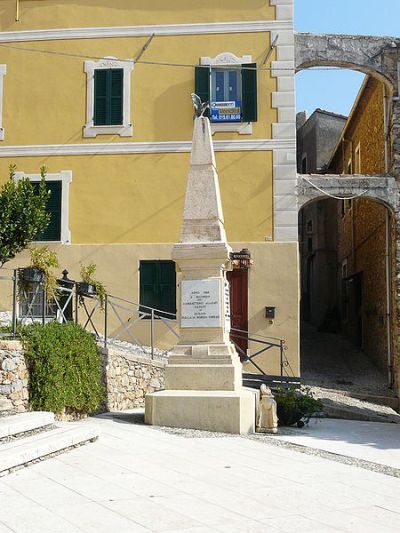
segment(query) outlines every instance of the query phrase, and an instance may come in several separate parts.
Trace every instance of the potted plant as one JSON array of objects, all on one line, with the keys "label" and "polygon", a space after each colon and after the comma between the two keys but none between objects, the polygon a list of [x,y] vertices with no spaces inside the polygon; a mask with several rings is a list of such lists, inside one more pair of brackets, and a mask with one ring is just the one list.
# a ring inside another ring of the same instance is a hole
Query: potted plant
[{"label": "potted plant", "polygon": [[52,268],[59,268],[59,264],[57,254],[46,246],[43,247],[30,248],[30,266],[20,270],[20,283],[24,288],[32,284],[43,283],[46,291],[47,300],[49,301],[55,298],[57,287],[57,280]]},{"label": "potted plant", "polygon": [[103,311],[106,295],[106,290],[103,284],[94,278],[94,275],[97,267],[95,263],[91,262],[87,265],[81,264],[80,274],[82,281],[78,283],[78,292],[80,297],[85,296],[92,297],[96,296],[99,301],[100,307]]},{"label": "potted plant", "polygon": [[305,423],[308,423],[311,417],[316,414],[321,412],[323,408],[322,402],[314,397],[313,393],[309,387],[302,387],[300,390],[296,389],[286,389],[279,387],[274,392],[274,397],[277,403],[277,413],[280,426],[291,426],[295,424],[299,427],[303,427]]}]

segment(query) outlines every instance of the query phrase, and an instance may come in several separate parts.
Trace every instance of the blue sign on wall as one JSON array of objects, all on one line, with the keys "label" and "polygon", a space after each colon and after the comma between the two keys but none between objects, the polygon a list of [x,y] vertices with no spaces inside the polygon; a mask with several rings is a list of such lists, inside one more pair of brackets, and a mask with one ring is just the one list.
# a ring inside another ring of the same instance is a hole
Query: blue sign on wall
[{"label": "blue sign on wall", "polygon": [[228,101],[226,102],[211,102],[211,118],[212,122],[241,122],[241,101]]}]

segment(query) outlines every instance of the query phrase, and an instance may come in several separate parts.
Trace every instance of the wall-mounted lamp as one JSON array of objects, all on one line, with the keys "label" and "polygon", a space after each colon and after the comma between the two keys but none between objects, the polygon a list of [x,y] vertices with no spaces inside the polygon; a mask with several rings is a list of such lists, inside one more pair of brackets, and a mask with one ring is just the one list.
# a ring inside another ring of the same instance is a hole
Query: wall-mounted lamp
[{"label": "wall-mounted lamp", "polygon": [[266,318],[270,320],[272,322],[275,318],[276,311],[276,307],[269,306],[265,308],[265,314]]}]

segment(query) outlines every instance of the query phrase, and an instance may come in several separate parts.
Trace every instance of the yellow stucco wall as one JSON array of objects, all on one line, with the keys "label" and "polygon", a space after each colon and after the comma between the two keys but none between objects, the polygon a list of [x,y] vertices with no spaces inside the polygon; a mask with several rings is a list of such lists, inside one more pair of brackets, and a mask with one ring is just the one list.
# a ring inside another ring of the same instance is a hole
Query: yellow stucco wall
[{"label": "yellow stucco wall", "polygon": [[[4,92],[3,123],[6,135],[2,145],[113,142],[187,141],[191,139],[193,110],[190,95],[194,90],[194,68],[171,67],[156,65],[136,64],[131,77],[131,119],[134,130],[132,137],[120,137],[116,135],[101,135],[92,139],[83,139],[83,127],[86,122],[86,88],[87,76],[84,70],[85,57],[63,57],[56,53],[65,53],[96,58],[111,56],[121,59],[135,58],[147,40],[143,38],[93,39],[23,43],[13,43],[13,49],[0,48],[0,64],[7,64],[7,73],[4,79]],[[251,55],[254,62],[265,56],[269,48],[270,33],[212,35],[156,36],[143,57],[147,61],[167,62],[188,65],[198,65],[201,56],[214,57],[220,53],[228,51],[238,56]],[[272,78],[269,71],[259,71],[258,76],[258,121],[253,124],[252,138],[271,138],[272,123],[277,121],[277,113],[272,107],[271,93],[276,89],[276,80]],[[214,137],[220,139],[239,138],[238,134],[217,133]],[[42,52],[25,51],[26,47]]]},{"label": "yellow stucco wall", "polygon": [[[4,81],[3,118],[5,137],[0,146],[173,141],[191,141],[193,111],[190,94],[194,89],[194,68],[179,68],[136,64],[131,78],[131,115],[134,131],[132,136],[99,135],[95,138],[83,138],[83,127],[86,122],[86,88],[87,76],[84,70],[85,59],[112,56],[119,58],[135,58],[148,37],[132,37],[12,43],[12,48],[0,47],[0,63],[8,66]],[[0,158],[0,182],[6,180],[8,164],[16,163],[19,170],[36,174],[44,163],[50,172],[72,169],[73,179],[70,189],[70,225],[73,243],[144,242],[175,242],[179,232],[188,164],[188,154],[154,154]],[[135,3],[135,10],[130,1],[104,2],[81,1],[77,2],[20,0],[20,22],[11,22],[15,12],[15,1],[3,2],[0,11],[1,30],[68,27],[67,20],[74,27],[221,21],[274,19],[275,10],[264,2],[253,0],[247,3],[206,2],[197,8],[177,0],[169,4],[159,1]],[[273,235],[272,178],[272,152],[223,152],[216,154],[228,235],[231,240],[263,241]],[[143,57],[146,61],[170,62],[187,65],[197,65],[201,56],[213,57],[228,50],[238,56],[251,55],[253,61],[260,62],[270,47],[270,32],[208,35],[156,36]],[[272,138],[272,123],[277,122],[277,110],[272,108],[272,93],[276,88],[276,81],[268,70],[258,73],[258,120],[252,124],[253,132],[250,136],[233,133],[215,133],[214,140]],[[64,56],[59,53],[79,56],[75,57]]]},{"label": "yellow stucco wall", "polygon": [[[8,66],[4,79],[3,122],[5,137],[0,146],[49,145],[190,141],[193,127],[193,109],[189,95],[194,89],[194,67],[202,56],[214,57],[223,52],[230,52],[238,56],[249,55],[260,65],[270,49],[270,32],[240,33],[156,36],[142,59],[152,61],[191,65],[186,68],[155,66],[136,64],[131,77],[131,119],[134,131],[131,137],[100,135],[95,138],[83,138],[83,127],[86,122],[86,87],[85,60],[112,56],[120,59],[135,58],[149,37],[100,38],[22,42],[0,47],[0,63]],[[139,298],[138,261],[145,259],[170,259],[172,244],[177,241],[181,222],[189,159],[189,153],[142,153],[122,155],[96,155],[0,158],[0,183],[7,179],[9,163],[16,163],[19,171],[38,173],[41,165],[46,165],[50,173],[71,169],[69,215],[72,246],[53,245],[58,251],[61,268],[67,268],[72,278],[79,279],[79,264],[93,260],[97,265],[97,276],[111,293],[137,302]],[[298,269],[297,244],[265,242],[273,238],[273,214],[272,151],[224,151],[216,154],[227,236],[234,249],[249,248],[255,261],[249,276],[249,330],[287,340],[287,355],[294,373],[298,375]],[[0,1],[0,31],[66,28],[275,20],[275,8],[266,0],[206,0],[196,5],[188,0],[113,0],[20,0],[20,22],[15,22],[15,0]],[[272,106],[272,93],[277,90],[276,80],[268,69],[277,55],[274,51],[265,66],[267,70],[258,72],[258,120],[252,124],[252,134],[216,133],[213,139],[247,141],[272,138],[272,124],[278,122],[278,112]],[[266,372],[279,373],[279,355],[271,352],[260,356],[257,362]],[[175,339],[158,324],[156,335],[165,346],[174,344]],[[264,316],[266,305],[277,306],[277,319],[270,325]],[[25,251],[6,266],[24,266],[29,262]],[[1,306],[10,300],[9,290],[1,283]],[[144,343],[149,332],[145,323],[139,332]],[[110,325],[111,332],[119,327],[115,319]]]},{"label": "yellow stucco wall", "polygon": [[[147,154],[80,156],[41,158],[19,158],[14,160],[18,165],[18,169],[29,174],[38,172],[40,165],[45,164],[50,173],[62,170],[72,170],[72,182],[70,186],[70,225],[73,244],[90,243],[174,242],[178,239],[182,216],[187,174],[189,169],[189,154]],[[217,162],[226,227],[228,238],[233,241],[265,241],[265,237],[272,235],[272,153],[261,152],[223,152],[217,154]],[[0,158],[0,175],[3,182],[7,175],[9,158]]]},{"label": "yellow stucco wall", "polygon": [[[291,366],[287,370],[288,374],[299,375],[298,278],[298,251],[296,243],[259,243],[245,242],[230,242],[235,251],[247,247],[250,251],[254,262],[249,272],[249,295],[248,299],[249,331],[260,334],[266,337],[286,340],[287,348],[285,355]],[[56,275],[61,276],[61,271],[66,268],[71,279],[79,280],[80,263],[95,262],[97,266],[96,277],[103,282],[111,294],[136,303],[139,301],[139,262],[146,259],[159,260],[170,259],[173,244],[105,244],[103,245],[78,245],[68,246],[52,245],[59,257],[60,268]],[[274,348],[256,357],[255,361],[264,371],[275,375],[280,373],[279,358],[279,350]],[[160,321],[155,331],[157,345],[167,348],[173,346],[176,339]],[[12,283],[3,281],[0,285],[0,311],[9,309],[12,295]],[[147,321],[131,330],[144,344],[149,343],[149,325]],[[29,254],[25,250],[14,260],[7,264],[8,268],[24,267],[29,263]],[[109,334],[123,333],[116,315],[110,310]],[[265,316],[265,306],[276,306],[276,318],[271,325]],[[98,312],[95,321],[102,333],[104,314]],[[253,354],[264,346],[260,344],[251,342],[250,346]],[[125,323],[130,315],[128,311],[117,309]],[[254,366],[249,363],[244,366],[246,372],[258,372]],[[81,309],[79,313],[81,320],[85,319],[85,313]],[[132,341],[131,337],[122,334],[122,338]],[[179,301],[179,287],[176,300]],[[128,306],[133,312],[136,308]]]},{"label": "yellow stucco wall", "polygon": [[10,31],[61,27],[54,24],[63,19],[62,27],[73,27],[118,26],[156,24],[175,24],[224,21],[271,20],[275,19],[275,6],[270,6],[267,0],[214,0],[204,0],[198,3],[194,3],[186,0],[175,0],[168,2],[164,0],[125,0],[75,0],[20,0],[20,22],[15,22],[15,0],[2,0],[0,7],[0,31]]}]

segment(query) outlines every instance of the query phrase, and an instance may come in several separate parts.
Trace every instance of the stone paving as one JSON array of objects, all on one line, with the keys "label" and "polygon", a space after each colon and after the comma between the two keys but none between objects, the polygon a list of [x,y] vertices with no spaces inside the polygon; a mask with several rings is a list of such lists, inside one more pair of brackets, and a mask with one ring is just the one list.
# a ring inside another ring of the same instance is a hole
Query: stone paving
[{"label": "stone paving", "polygon": [[215,532],[326,532],[330,531],[386,533],[400,530],[400,479],[271,445],[265,442],[227,435],[214,435],[203,432],[180,434],[132,423],[141,419],[123,415],[118,417],[104,416],[88,423],[99,423],[102,433],[98,442],[16,472],[0,480],[0,533],[46,533],[111,532],[183,531],[188,533]]}]

